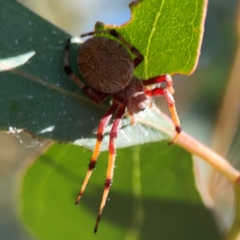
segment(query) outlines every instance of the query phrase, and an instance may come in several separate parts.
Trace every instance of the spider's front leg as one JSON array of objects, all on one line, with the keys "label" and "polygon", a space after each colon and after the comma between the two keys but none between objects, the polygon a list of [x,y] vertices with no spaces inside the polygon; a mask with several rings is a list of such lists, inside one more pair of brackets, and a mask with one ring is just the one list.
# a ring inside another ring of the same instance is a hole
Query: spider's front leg
[{"label": "spider's front leg", "polygon": [[169,75],[161,75],[163,76],[154,77],[144,81],[142,81],[145,86],[155,84],[162,83],[162,82],[166,83],[166,87],[157,87],[153,89],[146,89],[145,92],[149,97],[162,96],[164,96],[168,105],[169,110],[175,127],[176,134],[171,142],[171,144],[175,143],[177,140],[182,130],[180,125],[180,121],[177,112],[173,95],[174,94],[174,90],[171,76]]},{"label": "spider's front leg", "polygon": [[113,29],[109,29],[107,30],[103,30],[99,31],[89,32],[85,34],[82,34],[81,37],[83,37],[91,35],[104,33],[108,33],[122,42],[136,57],[137,58],[133,59],[135,69],[144,59],[144,56],[142,55],[138,49],[133,46],[123,37],[115,30]]},{"label": "spider's front leg", "polygon": [[118,133],[120,130],[122,122],[122,118],[125,112],[126,108],[125,106],[121,105],[119,105],[119,109],[114,120],[110,134],[109,147],[109,155],[107,171],[104,190],[98,216],[96,222],[96,224],[94,230],[95,234],[97,231],[98,227],[102,214],[105,205],[107,200],[107,198],[110,188],[112,181],[114,171],[116,152],[116,143],[115,143]]},{"label": "spider's front leg", "polygon": [[105,128],[109,123],[111,119],[113,114],[116,110],[118,108],[118,104],[114,102],[113,103],[112,105],[103,117],[100,122],[98,127],[97,134],[97,139],[92,157],[90,161],[88,166],[88,170],[83,183],[76,200],[76,205],[78,204],[84,191],[91,176],[92,172],[95,167],[99,154],[102,143],[104,130]]}]

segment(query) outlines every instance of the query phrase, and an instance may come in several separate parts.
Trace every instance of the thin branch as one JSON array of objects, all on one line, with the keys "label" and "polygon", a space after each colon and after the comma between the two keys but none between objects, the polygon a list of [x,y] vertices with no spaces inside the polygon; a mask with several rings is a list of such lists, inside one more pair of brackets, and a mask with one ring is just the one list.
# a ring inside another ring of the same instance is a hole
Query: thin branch
[{"label": "thin branch", "polygon": [[[228,160],[218,154],[206,146],[183,131],[182,131],[176,143],[176,144],[180,146],[189,152],[200,157],[200,158],[208,163],[215,169],[228,179],[232,184],[238,184],[240,181],[240,172],[231,165]],[[138,116],[137,114],[136,119],[138,122],[152,127],[159,131],[163,132],[168,135],[172,140],[172,138],[174,134],[174,128],[167,128],[163,129],[160,125],[153,123],[153,122],[146,119],[142,118]],[[172,124],[172,122],[170,118],[162,113],[155,107],[152,109],[159,115],[164,118]]]}]

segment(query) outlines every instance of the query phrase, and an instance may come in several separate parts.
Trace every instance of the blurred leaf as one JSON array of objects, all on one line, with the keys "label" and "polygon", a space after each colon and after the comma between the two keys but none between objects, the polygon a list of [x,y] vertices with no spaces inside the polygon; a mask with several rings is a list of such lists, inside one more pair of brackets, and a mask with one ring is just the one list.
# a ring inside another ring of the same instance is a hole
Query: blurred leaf
[{"label": "blurred leaf", "polygon": [[240,221],[240,189],[239,185],[235,185],[234,187],[234,191],[235,201],[236,202],[235,207],[235,215],[231,226],[229,230],[222,239],[225,240],[238,240],[240,236],[240,231],[239,227]]},{"label": "blurred leaf", "polygon": [[[182,239],[186,240],[219,239],[216,227],[211,214],[204,206],[196,189],[191,155],[177,146],[167,146],[167,142],[148,144],[140,147],[122,149],[118,150],[114,181],[109,196],[111,200],[107,202],[99,228],[98,234],[94,235],[93,230],[99,207],[102,193],[107,161],[107,151],[101,154],[96,168],[80,203],[78,207],[74,205],[76,196],[86,172],[88,163],[91,153],[73,145],[61,145],[55,144],[43,155],[38,158],[28,169],[24,174],[21,189],[21,198],[20,209],[22,218],[27,225],[39,239],[117,239],[165,239],[170,240]],[[133,221],[137,216],[138,224]],[[139,176],[133,173],[139,171]],[[135,235],[139,238],[130,238]]]},{"label": "blurred leaf", "polygon": [[[35,52],[34,56],[24,65],[10,71],[1,72],[0,91],[0,108],[1,112],[0,125],[0,130],[6,130],[10,127],[18,129],[26,129],[39,138],[50,138],[64,142],[74,142],[90,148],[94,145],[91,140],[96,138],[94,132],[103,113],[107,108],[107,104],[95,105],[93,101],[84,95],[66,75],[63,70],[64,49],[66,41],[70,36],[46,21],[40,18],[16,2],[0,0],[0,24],[2,36],[0,40],[1,45],[0,54],[4,65],[9,63],[4,60],[31,52]],[[152,0],[142,2],[133,8],[133,18],[138,20],[121,28],[120,32],[146,55],[146,60],[137,73],[146,76],[168,72],[176,72],[189,73],[198,59],[197,51],[200,45],[202,30],[204,0],[198,0],[194,4],[189,1],[184,3],[173,1],[168,2]],[[124,122],[125,126],[117,141],[118,147],[123,147],[171,138],[168,133],[156,131],[147,125],[127,126],[128,122]],[[150,111],[143,113],[150,122],[156,119],[161,126],[169,132],[173,131],[172,124],[163,117]],[[72,44],[70,62],[76,72],[77,46]],[[108,148],[104,142],[103,149]]]}]

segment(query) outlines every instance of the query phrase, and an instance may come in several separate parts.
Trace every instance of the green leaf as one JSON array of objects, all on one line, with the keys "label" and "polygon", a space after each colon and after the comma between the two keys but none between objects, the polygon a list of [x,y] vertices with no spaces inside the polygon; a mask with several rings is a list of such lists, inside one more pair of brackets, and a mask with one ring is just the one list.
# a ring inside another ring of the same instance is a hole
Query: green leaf
[{"label": "green leaf", "polygon": [[[20,60],[13,66],[20,66],[10,71],[1,72],[0,91],[0,130],[8,130],[11,126],[11,131],[17,133],[21,129],[25,129],[40,138],[50,138],[63,142],[74,142],[80,145],[92,148],[95,137],[94,131],[97,127],[101,117],[110,104],[103,104],[97,105],[80,91],[63,70],[64,48],[67,40],[70,36],[25,8],[15,1],[8,1],[0,0],[0,23],[2,36],[0,40],[1,46],[0,52],[1,56],[1,64],[9,66],[8,59],[18,59],[17,56],[33,52],[35,53],[24,66]],[[133,18],[132,23],[118,29],[123,35],[146,55],[146,60],[135,74],[149,76],[167,72],[171,73],[176,72],[189,73],[193,68],[198,58],[197,52],[201,43],[204,0],[197,0],[194,4],[189,1],[184,3],[177,1],[142,1],[133,8]],[[171,138],[170,136],[173,131],[173,126],[166,118],[150,110],[142,115],[149,123],[158,121],[163,131],[157,131],[148,124],[129,126],[127,119],[124,123],[124,129],[117,140],[118,147],[123,147]],[[72,44],[70,53],[71,57],[70,62],[76,73],[77,45]],[[103,149],[108,148],[104,142]]]},{"label": "green leaf", "polygon": [[101,153],[96,169],[93,173],[89,183],[78,207],[74,205],[76,196],[86,172],[91,152],[72,145],[59,145],[55,144],[43,155],[38,158],[28,169],[23,176],[20,207],[21,215],[25,223],[39,239],[108,239],[183,239],[188,240],[219,239],[217,230],[211,214],[204,206],[196,189],[191,155],[177,146],[167,146],[167,141],[133,148],[119,149],[118,153],[113,184],[110,190],[109,199],[104,210],[97,235],[93,234],[93,230],[101,199],[107,162],[107,152]]},{"label": "green leaf", "polygon": [[[206,1],[202,0],[188,0],[183,2],[182,0],[166,1],[153,0],[151,1],[144,0],[136,4],[131,4],[132,18],[128,23],[118,27],[112,25],[106,25],[107,28],[115,28],[132,44],[144,55],[144,61],[135,71],[136,75],[144,79],[168,73],[172,75],[177,73],[184,74],[190,74],[194,71],[198,61],[203,31],[203,23],[206,11]],[[101,24],[97,24],[97,28],[101,28]]]}]

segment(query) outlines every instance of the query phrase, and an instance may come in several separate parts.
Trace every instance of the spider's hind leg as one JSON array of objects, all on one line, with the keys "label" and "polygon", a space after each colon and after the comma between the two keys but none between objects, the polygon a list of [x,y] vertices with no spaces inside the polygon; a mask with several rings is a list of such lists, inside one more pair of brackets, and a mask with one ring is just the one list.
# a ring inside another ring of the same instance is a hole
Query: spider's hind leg
[{"label": "spider's hind leg", "polygon": [[126,108],[125,106],[119,105],[119,108],[113,123],[112,128],[110,133],[109,148],[109,152],[108,165],[107,169],[106,178],[104,186],[104,190],[101,203],[100,206],[99,212],[94,230],[95,234],[97,231],[98,227],[102,214],[105,205],[107,200],[108,195],[112,181],[114,171],[116,152],[116,142],[115,142],[119,131],[120,131],[122,120],[122,118],[125,112]]},{"label": "spider's hind leg", "polygon": [[175,103],[174,96],[173,98],[174,90],[171,76],[169,75],[163,75],[161,76],[154,77],[144,81],[142,81],[145,86],[164,82],[166,83],[166,87],[157,87],[153,89],[145,89],[145,93],[150,97],[160,96],[164,96],[168,105],[168,106],[173,123],[174,124],[176,133],[173,139],[170,143],[170,144],[174,144],[177,140],[182,130],[181,127],[180,122],[176,108]]}]

